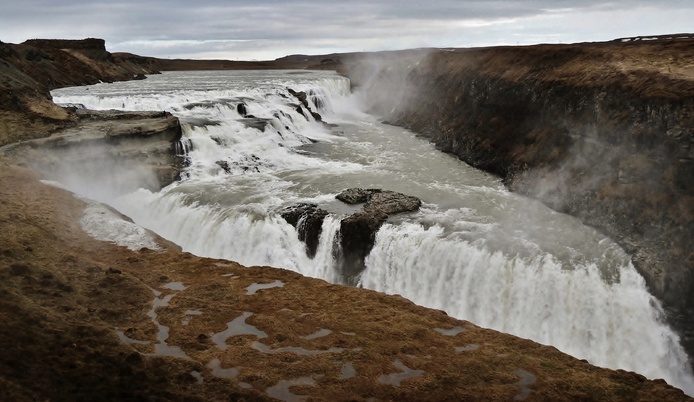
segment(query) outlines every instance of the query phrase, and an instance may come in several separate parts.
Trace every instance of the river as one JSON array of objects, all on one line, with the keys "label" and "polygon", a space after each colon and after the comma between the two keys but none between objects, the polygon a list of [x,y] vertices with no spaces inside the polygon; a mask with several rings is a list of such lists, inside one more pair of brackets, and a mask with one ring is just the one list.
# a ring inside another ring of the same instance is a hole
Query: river
[{"label": "river", "polygon": [[[188,150],[189,163],[182,180],[155,193],[142,189],[126,194],[113,194],[92,183],[72,190],[109,204],[143,226],[180,245],[186,251],[202,256],[234,260],[246,265],[266,265],[285,268],[335,283],[350,283],[391,294],[399,294],[423,306],[444,310],[450,315],[480,325],[547,344],[599,366],[636,371],[650,378],[662,378],[694,395],[694,381],[677,334],[666,325],[659,302],[647,292],[644,280],[635,270],[628,255],[609,239],[572,217],[551,210],[540,203],[507,191],[499,179],[436,150],[429,142],[404,129],[380,123],[379,119],[362,110],[364,94],[350,93],[349,80],[329,71],[227,71],[219,72],[169,72],[143,80],[53,90],[55,102],[80,104],[92,109],[165,110],[179,117],[184,127],[182,146]],[[345,278],[333,256],[341,217],[355,210],[334,199],[336,194],[349,187],[381,188],[419,197],[424,204],[418,212],[393,216],[377,233],[375,245],[366,259],[366,269],[356,278]],[[282,208],[299,203],[315,203],[332,213],[326,218],[316,255],[310,259],[294,228],[278,215]],[[308,105],[329,124],[317,121],[305,108],[296,110],[300,102],[289,89],[306,92]]]}]

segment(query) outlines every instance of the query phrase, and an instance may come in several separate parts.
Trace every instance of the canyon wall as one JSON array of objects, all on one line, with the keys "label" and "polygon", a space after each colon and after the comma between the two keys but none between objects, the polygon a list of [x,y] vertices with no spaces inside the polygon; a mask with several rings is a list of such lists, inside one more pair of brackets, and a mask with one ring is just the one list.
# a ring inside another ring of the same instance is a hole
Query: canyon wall
[{"label": "canyon wall", "polygon": [[574,215],[617,241],[630,255],[652,291],[670,310],[673,323],[687,333],[694,302],[694,39],[658,39],[650,41],[626,40],[607,43],[470,49],[428,50],[344,56],[335,67],[351,78],[356,91],[361,92],[371,109],[391,123],[408,128],[430,139],[442,150],[454,154],[471,165],[499,175],[511,190],[534,197],[556,210]]}]

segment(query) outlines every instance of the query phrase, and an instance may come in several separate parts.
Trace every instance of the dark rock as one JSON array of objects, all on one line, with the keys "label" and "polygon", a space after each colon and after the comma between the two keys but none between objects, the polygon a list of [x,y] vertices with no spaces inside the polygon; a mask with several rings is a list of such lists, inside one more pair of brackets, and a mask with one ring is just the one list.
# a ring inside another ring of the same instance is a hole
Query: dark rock
[{"label": "dark rock", "polygon": [[304,91],[298,92],[290,88],[287,88],[288,92],[293,96],[299,100],[304,106],[308,107],[307,99],[307,95]]},{"label": "dark rock", "polygon": [[336,199],[351,205],[362,203],[365,203],[373,193],[380,192],[380,189],[370,189],[354,188],[350,188],[339,193],[336,197]]},{"label": "dark rock", "polygon": [[225,161],[222,160],[214,162],[219,166],[227,173],[231,173],[231,168],[228,162],[229,161]]},{"label": "dark rock", "polygon": [[248,113],[247,106],[245,103],[239,103],[236,108],[238,113],[243,117],[248,117]]},{"label": "dark rock", "polygon": [[[301,103],[295,110],[300,114],[304,116],[308,119],[308,116],[303,112],[302,106],[306,109],[311,116],[317,121],[320,122],[322,121],[322,116],[318,113],[312,110],[308,101],[308,96],[305,92],[301,91],[302,92],[297,92],[291,89],[292,88],[287,88],[288,92],[299,100]],[[321,103],[322,106],[322,100]]]},{"label": "dark rock", "polygon": [[338,261],[344,276],[349,283],[365,268],[364,260],[373,247],[376,233],[391,214],[416,211],[421,206],[421,202],[418,198],[387,190],[373,189],[352,188],[343,191],[335,197],[348,204],[356,204],[365,203],[363,210],[355,213],[342,220],[340,226]]},{"label": "dark rock", "polygon": [[239,120],[247,127],[256,129],[260,131],[264,131],[266,127],[269,122],[269,120],[265,118],[258,118],[251,115],[247,115],[247,117]]},{"label": "dark rock", "polygon": [[415,211],[421,206],[421,202],[418,198],[387,190],[375,189],[350,188],[338,194],[335,198],[350,205],[365,203],[364,210],[367,211],[382,212],[388,215],[398,213]]},{"label": "dark rock", "polygon": [[365,269],[364,260],[373,247],[376,233],[388,217],[385,213],[373,212],[359,211],[345,218],[341,221],[339,239],[340,249],[338,253],[338,261],[343,274],[350,284],[355,277]]},{"label": "dark rock", "polygon": [[286,221],[297,229],[299,240],[303,241],[306,245],[307,254],[311,259],[315,256],[319,242],[323,222],[328,213],[314,204],[299,204],[299,205],[287,207],[279,213]]},{"label": "dark rock", "polygon": [[322,117],[319,113],[311,111],[311,114],[314,119],[319,122],[322,122]]},{"label": "dark rock", "polygon": [[137,73],[139,74],[134,75],[133,79],[136,80],[143,80],[147,78],[145,74],[141,73]]}]

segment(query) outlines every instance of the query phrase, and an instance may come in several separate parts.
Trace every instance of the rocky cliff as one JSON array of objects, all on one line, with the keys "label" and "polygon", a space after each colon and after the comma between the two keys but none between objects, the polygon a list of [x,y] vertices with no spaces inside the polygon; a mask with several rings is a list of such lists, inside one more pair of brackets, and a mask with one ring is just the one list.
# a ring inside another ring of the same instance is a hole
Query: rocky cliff
[{"label": "rocky cliff", "polygon": [[40,40],[36,39],[20,44],[0,43],[0,146],[26,139],[44,137],[58,129],[75,125],[75,117],[66,110],[57,106],[51,101],[50,90],[61,87],[91,84],[131,79],[139,74],[150,74],[158,71],[144,58],[129,58],[115,57],[105,49],[103,39],[69,40]]},{"label": "rocky cliff", "polygon": [[694,351],[690,335],[694,301],[694,107],[694,38],[665,38],[648,41],[629,39],[606,43],[470,49],[421,50],[344,56],[337,65],[371,103],[371,108],[393,124],[404,126],[432,140],[443,151],[453,153],[470,164],[501,176],[510,189],[540,200],[556,210],[574,215],[618,241],[629,254],[655,295],[671,310],[671,319],[687,337],[690,354]]}]

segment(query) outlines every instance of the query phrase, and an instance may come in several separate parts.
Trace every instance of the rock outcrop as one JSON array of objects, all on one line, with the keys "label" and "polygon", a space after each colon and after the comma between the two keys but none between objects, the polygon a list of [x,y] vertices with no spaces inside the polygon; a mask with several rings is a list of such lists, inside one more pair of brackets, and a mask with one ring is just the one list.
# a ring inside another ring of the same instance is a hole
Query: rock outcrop
[{"label": "rock outcrop", "polygon": [[336,196],[337,199],[348,204],[364,204],[363,209],[341,220],[339,236],[340,240],[338,263],[342,271],[342,275],[346,278],[348,282],[352,282],[365,269],[364,260],[373,247],[377,231],[386,221],[390,215],[416,211],[421,206],[421,202],[418,198],[387,190],[353,188],[345,190]]},{"label": "rock outcrop", "polygon": [[319,239],[322,232],[322,227],[324,219],[328,215],[328,211],[320,208],[314,204],[299,204],[299,205],[287,207],[280,212],[280,215],[290,224],[295,227],[298,233],[299,240],[305,243],[308,257],[312,258],[315,256],[319,243]]},{"label": "rock outcrop", "polygon": [[[351,205],[364,204],[361,210],[341,219],[339,233],[339,243],[334,250],[336,259],[343,278],[347,283],[356,284],[356,279],[365,267],[365,259],[373,247],[376,234],[380,228],[387,220],[390,215],[416,211],[421,206],[421,202],[418,198],[387,190],[375,189],[349,188],[336,195],[336,199]],[[322,231],[323,220],[330,213],[314,204],[300,204],[283,209],[280,214],[286,221],[296,228],[300,240],[306,244],[307,254],[311,259],[315,256]]]},{"label": "rock outcrop", "polygon": [[132,79],[139,74],[150,74],[158,72],[151,62],[144,58],[137,56],[126,58],[115,57],[105,49],[104,41],[100,39],[70,40],[42,40],[36,39],[20,44],[0,43],[0,146],[27,139],[43,137],[58,129],[75,125],[76,121],[75,115],[51,102],[50,90],[61,87],[92,84]]},{"label": "rock outcrop", "polygon": [[182,135],[179,119],[164,112],[95,111],[79,109],[74,111],[78,124],[73,127],[58,130],[49,137],[16,143],[0,148],[0,153],[8,156],[16,163],[31,167],[45,178],[63,182],[79,176],[90,178],[92,183],[83,183],[92,187],[109,187],[123,192],[141,187],[156,191],[178,179],[187,160],[177,147]]},{"label": "rock outcrop", "polygon": [[312,109],[308,101],[308,97],[307,93],[303,91],[297,92],[290,88],[287,88],[288,92],[298,100],[300,101],[301,105],[297,106],[296,111],[300,114],[306,116],[307,119],[306,113],[310,114],[316,121],[322,121],[322,116],[317,112]]}]

